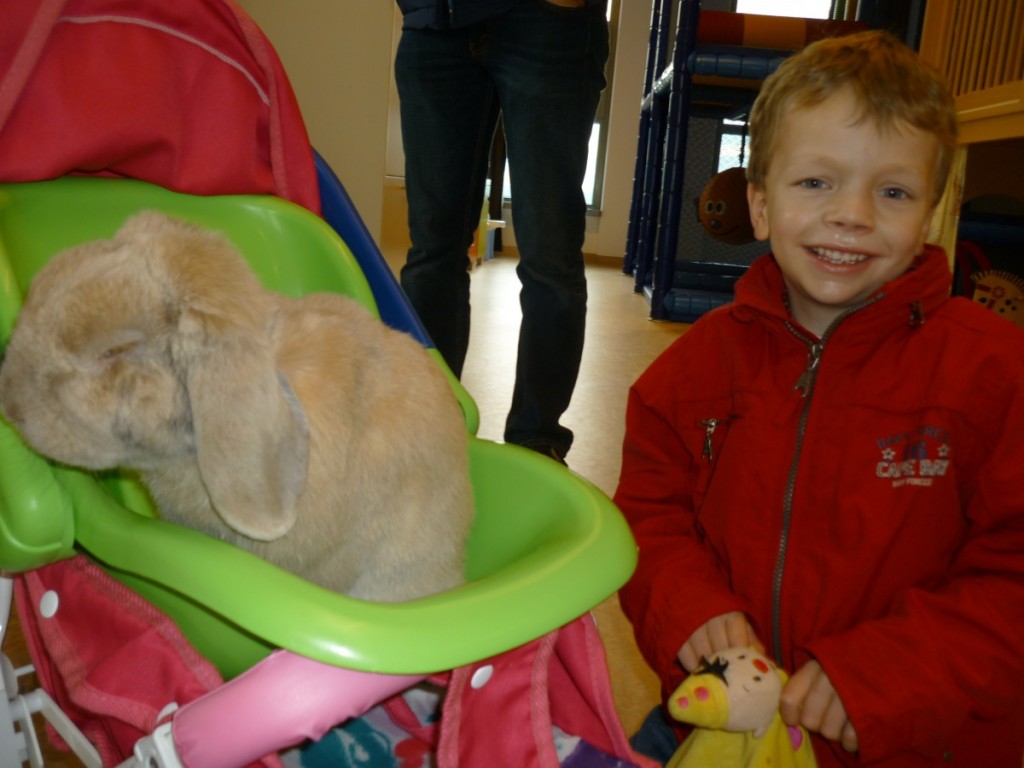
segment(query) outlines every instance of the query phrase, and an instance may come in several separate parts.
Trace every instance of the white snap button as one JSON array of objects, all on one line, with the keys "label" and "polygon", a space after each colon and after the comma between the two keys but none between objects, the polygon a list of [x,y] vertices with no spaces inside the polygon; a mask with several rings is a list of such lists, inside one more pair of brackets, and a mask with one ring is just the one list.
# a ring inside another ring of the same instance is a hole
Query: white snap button
[{"label": "white snap button", "polygon": [[493,675],[494,669],[492,665],[484,665],[477,669],[474,673],[471,679],[471,687],[474,689],[479,689],[486,685],[489,682]]},{"label": "white snap button", "polygon": [[55,591],[49,590],[42,595],[39,608],[42,618],[52,618],[57,612],[59,605],[59,597]]}]

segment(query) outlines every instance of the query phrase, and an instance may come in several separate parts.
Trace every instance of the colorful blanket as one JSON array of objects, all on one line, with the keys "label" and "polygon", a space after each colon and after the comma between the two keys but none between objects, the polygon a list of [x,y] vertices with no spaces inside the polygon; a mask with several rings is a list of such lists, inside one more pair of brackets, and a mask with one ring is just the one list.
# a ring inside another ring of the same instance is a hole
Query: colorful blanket
[{"label": "colorful blanket", "polygon": [[[371,710],[362,717],[348,722],[332,730],[320,740],[282,754],[282,761],[287,768],[437,768],[430,743],[397,726],[383,705]],[[564,768],[635,768],[634,764],[611,756],[580,739],[553,727],[552,731],[560,766]],[[420,723],[428,727],[437,723],[444,691],[427,683],[403,694],[404,701]]]}]

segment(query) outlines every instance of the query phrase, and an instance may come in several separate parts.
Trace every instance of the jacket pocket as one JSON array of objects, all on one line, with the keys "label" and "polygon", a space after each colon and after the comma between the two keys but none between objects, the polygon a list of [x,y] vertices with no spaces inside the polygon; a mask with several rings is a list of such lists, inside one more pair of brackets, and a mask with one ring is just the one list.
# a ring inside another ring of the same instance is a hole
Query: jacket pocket
[{"label": "jacket pocket", "polygon": [[718,413],[710,412],[706,415],[698,415],[693,421],[689,438],[691,449],[696,460],[697,471],[693,489],[693,508],[698,515],[718,464],[718,460],[726,444],[734,416],[727,413]]}]

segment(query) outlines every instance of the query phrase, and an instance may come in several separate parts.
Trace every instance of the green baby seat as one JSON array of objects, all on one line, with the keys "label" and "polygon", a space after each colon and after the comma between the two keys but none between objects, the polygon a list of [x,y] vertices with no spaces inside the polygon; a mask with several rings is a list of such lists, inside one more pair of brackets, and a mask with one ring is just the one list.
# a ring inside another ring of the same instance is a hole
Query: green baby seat
[{"label": "green baby seat", "polygon": [[[469,547],[466,584],[451,591],[402,604],[370,604],[324,590],[234,547],[191,530],[160,521],[143,487],[128,472],[90,473],[52,464],[30,450],[8,424],[0,420],[0,570],[19,573],[82,552],[171,616],[197,648],[230,679],[279,647],[320,661],[361,671],[419,675],[450,669],[501,653],[557,628],[592,608],[624,583],[635,566],[636,548],[626,524],[611,501],[591,484],[548,459],[519,448],[471,437],[470,454],[477,513]],[[376,312],[374,296],[349,249],[323,220],[295,205],[267,196],[194,197],[133,180],[66,178],[46,182],[0,185],[0,348],[5,347],[32,276],[55,252],[84,241],[110,237],[129,214],[153,208],[225,232],[268,287],[290,295],[330,289],[352,296]],[[452,379],[472,430],[476,412],[470,396]]]}]

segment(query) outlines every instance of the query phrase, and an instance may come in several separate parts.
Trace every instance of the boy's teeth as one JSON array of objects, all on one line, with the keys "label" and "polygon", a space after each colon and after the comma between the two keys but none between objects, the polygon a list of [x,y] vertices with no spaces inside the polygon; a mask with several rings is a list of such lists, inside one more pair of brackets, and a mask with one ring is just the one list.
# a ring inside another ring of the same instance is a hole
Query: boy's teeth
[{"label": "boy's teeth", "polygon": [[861,262],[868,258],[866,254],[844,252],[821,248],[811,248],[812,252],[819,258],[834,264],[852,264]]}]

